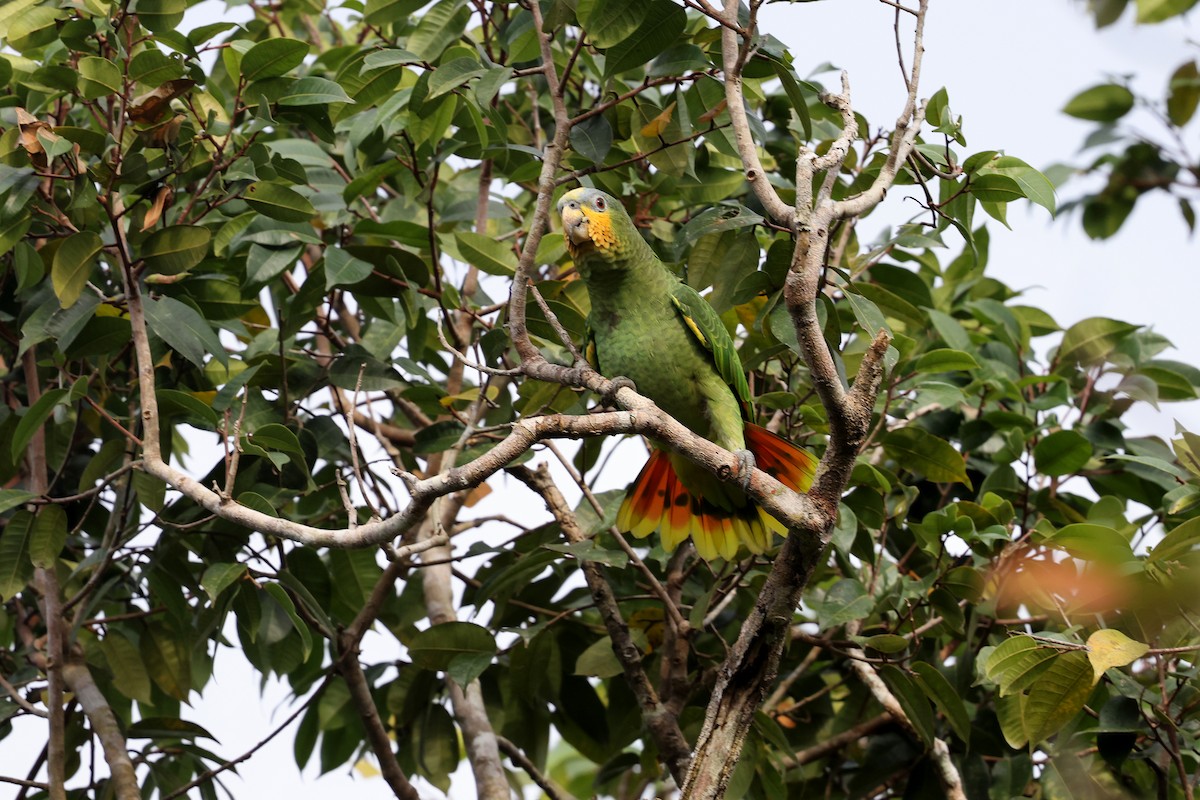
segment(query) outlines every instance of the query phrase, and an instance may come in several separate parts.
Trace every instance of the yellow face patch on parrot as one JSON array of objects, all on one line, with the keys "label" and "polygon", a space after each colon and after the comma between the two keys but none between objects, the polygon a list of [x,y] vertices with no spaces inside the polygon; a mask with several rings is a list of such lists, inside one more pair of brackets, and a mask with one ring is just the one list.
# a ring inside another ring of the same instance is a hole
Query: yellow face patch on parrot
[{"label": "yellow face patch on parrot", "polygon": [[616,236],[613,230],[611,219],[607,211],[597,211],[585,205],[580,209],[588,221],[588,233],[593,244],[598,250],[605,251],[612,249],[616,244]]}]

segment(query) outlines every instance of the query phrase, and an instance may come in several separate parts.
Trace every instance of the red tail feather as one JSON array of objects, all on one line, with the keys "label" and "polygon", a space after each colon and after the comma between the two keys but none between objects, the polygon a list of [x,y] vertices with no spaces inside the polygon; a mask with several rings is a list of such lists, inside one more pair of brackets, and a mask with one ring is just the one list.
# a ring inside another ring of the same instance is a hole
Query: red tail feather
[{"label": "red tail feather", "polygon": [[754,455],[757,467],[770,474],[782,483],[797,492],[806,492],[811,486],[817,462],[812,454],[789,441],[759,426],[746,423],[744,430],[747,449]]},{"label": "red tail feather", "polygon": [[[770,545],[770,530],[782,532],[782,526],[746,498],[743,505],[734,509],[719,508],[693,492],[678,477],[665,451],[655,449],[626,495],[617,516],[617,527],[640,538],[646,537],[656,529],[661,530],[664,548],[670,551],[691,535],[700,556],[709,561],[719,557],[730,559],[736,555],[740,543],[752,552],[761,553]],[[759,426],[745,424],[745,442],[759,467],[793,490],[803,492],[811,486],[816,464],[815,456]]]}]

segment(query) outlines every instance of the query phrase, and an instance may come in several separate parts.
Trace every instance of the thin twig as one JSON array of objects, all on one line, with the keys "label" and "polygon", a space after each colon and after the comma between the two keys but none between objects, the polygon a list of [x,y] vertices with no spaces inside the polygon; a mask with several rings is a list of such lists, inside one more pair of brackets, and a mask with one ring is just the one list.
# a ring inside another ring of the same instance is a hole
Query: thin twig
[{"label": "thin twig", "polygon": [[[671,774],[679,783],[687,772],[690,757],[690,749],[679,727],[677,717],[664,706],[644,670],[641,652],[632,639],[628,626],[622,616],[615,597],[599,565],[592,561],[584,561],[580,566],[611,639],[613,651],[621,665],[627,682],[642,710],[643,720]],[[573,543],[584,542],[586,538],[575,516],[555,484],[546,467],[544,463],[535,471],[523,466],[512,467],[508,471],[542,498],[568,540]]]},{"label": "thin twig", "polygon": [[575,800],[574,796],[538,770],[535,764],[511,741],[499,735],[497,738],[501,751],[517,766],[524,770],[538,787],[552,800]]}]

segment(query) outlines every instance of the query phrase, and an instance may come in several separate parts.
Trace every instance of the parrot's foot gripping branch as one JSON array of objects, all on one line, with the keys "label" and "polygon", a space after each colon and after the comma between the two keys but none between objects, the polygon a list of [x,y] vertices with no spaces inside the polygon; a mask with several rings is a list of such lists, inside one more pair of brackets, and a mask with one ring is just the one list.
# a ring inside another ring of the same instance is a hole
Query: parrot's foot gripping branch
[{"label": "parrot's foot gripping branch", "polygon": [[601,401],[604,406],[615,407],[618,405],[617,400],[617,395],[622,388],[627,388],[637,391],[636,386],[633,381],[626,377],[618,376],[611,379],[609,388],[601,396]]},{"label": "parrot's foot gripping branch", "polygon": [[748,490],[752,472],[756,466],[756,460],[752,452],[744,449],[735,452],[734,454],[737,459],[737,477],[740,488],[744,491]]}]

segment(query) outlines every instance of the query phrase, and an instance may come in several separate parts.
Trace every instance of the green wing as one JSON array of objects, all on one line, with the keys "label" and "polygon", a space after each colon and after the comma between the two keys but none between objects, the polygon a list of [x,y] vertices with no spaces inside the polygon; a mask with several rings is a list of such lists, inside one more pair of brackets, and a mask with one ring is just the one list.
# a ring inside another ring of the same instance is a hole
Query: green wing
[{"label": "green wing", "polygon": [[709,303],[692,288],[680,283],[671,293],[671,299],[688,327],[706,349],[711,353],[714,365],[720,375],[730,387],[741,404],[750,403],[750,392],[746,377],[733,341],[724,324]]}]

